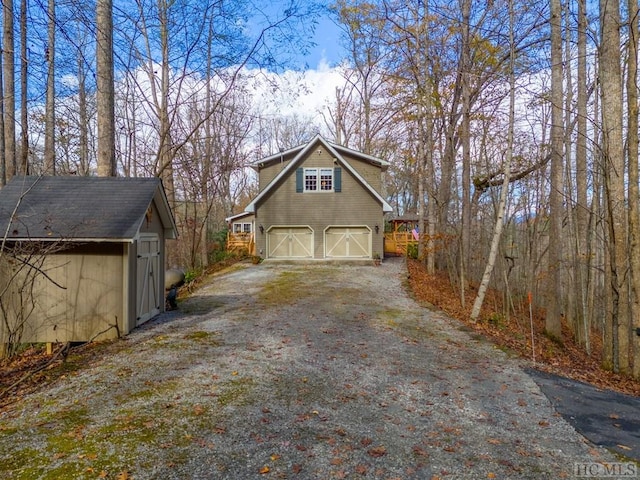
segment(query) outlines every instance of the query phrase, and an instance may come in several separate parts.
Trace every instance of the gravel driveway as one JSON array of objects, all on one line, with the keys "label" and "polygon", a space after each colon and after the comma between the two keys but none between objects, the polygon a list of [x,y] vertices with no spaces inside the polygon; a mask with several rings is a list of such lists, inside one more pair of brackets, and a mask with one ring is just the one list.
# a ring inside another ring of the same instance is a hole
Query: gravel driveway
[{"label": "gravel driveway", "polygon": [[616,460],[607,451],[593,447],[555,412],[536,384],[513,359],[442,314],[421,308],[406,294],[404,261],[392,258],[379,267],[322,265],[244,264],[217,277],[181,305],[179,311],[166,314],[113,345],[104,354],[40,393],[29,396],[15,409],[0,417],[0,478],[39,479],[106,478],[115,479],[320,479],[341,478],[390,479],[573,478],[576,463]]}]

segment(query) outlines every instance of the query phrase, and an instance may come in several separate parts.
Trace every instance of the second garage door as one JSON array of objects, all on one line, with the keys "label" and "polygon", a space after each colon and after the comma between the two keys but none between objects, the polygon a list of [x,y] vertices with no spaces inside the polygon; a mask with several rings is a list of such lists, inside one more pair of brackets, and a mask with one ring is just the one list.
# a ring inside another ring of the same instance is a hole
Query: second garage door
[{"label": "second garage door", "polygon": [[325,232],[325,255],[329,258],[371,258],[371,230],[365,226],[351,227],[342,227],[334,226],[328,228]]},{"label": "second garage door", "polygon": [[273,227],[268,231],[267,238],[267,249],[269,258],[313,258],[313,231],[308,227]]}]

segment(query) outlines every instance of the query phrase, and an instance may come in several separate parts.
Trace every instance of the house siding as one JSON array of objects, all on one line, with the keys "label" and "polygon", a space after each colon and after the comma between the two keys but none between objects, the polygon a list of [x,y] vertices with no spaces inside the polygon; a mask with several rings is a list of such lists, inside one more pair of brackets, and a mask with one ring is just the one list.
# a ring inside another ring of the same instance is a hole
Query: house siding
[{"label": "house siding", "polygon": [[289,163],[290,163],[291,159],[283,159],[283,162],[273,162],[267,165],[260,169],[259,176],[259,187],[260,191],[264,189],[280,172],[286,168]]},{"label": "house siding", "polygon": [[[342,168],[342,185],[341,192],[313,192],[297,193],[295,171],[282,180],[282,185],[272,190],[256,208],[256,223],[271,226],[308,225],[314,231],[314,258],[324,258],[324,231],[327,226],[368,226],[372,233],[372,252],[383,252],[383,216],[380,202],[357,181],[346,168]],[[297,166],[304,168],[335,168],[334,158],[325,147],[318,143]],[[357,168],[359,174],[371,181],[372,185],[380,184],[380,168],[370,164],[349,158],[350,163]],[[262,234],[256,231],[256,244],[259,253],[265,256],[267,251],[266,246],[267,230]],[[379,233],[375,232],[375,225],[379,225]],[[378,180],[374,182],[377,174]]]},{"label": "house siding", "polygon": [[[44,261],[42,268],[49,278],[40,275],[35,279],[34,290],[34,308],[25,324],[22,342],[62,342],[114,338],[126,328],[125,319],[125,307],[122,302],[123,280],[122,244],[92,244],[75,247],[60,253],[49,254]],[[6,335],[5,329],[0,329],[0,335]],[[14,280],[13,284],[19,286],[22,282]],[[18,296],[12,296],[11,301],[16,302]],[[0,337],[0,344],[7,340]]]}]

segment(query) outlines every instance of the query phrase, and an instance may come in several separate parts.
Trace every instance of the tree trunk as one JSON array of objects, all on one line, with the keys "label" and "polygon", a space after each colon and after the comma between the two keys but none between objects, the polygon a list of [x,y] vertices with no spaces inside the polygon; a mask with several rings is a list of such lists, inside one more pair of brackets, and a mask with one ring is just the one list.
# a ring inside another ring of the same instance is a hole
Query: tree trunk
[{"label": "tree trunk", "polygon": [[44,174],[47,175],[55,175],[55,107],[55,30],[56,26],[55,7],[55,0],[48,0],[48,42],[46,59],[48,64],[46,91],[45,120]]},{"label": "tree trunk", "polygon": [[630,327],[628,311],[628,297],[627,240],[624,175],[623,125],[622,120],[622,84],[620,60],[620,5],[619,0],[600,0],[601,36],[601,45],[599,58],[602,104],[602,136],[605,177],[605,203],[607,207],[607,217],[609,224],[609,242],[611,303],[611,312],[608,320],[612,329],[614,371],[627,373],[629,369],[629,339]]},{"label": "tree trunk", "polygon": [[6,167],[7,181],[17,173],[16,159],[15,118],[15,88],[14,29],[13,6],[13,0],[4,0],[3,5],[3,52],[4,108],[5,163]]},{"label": "tree trunk", "polygon": [[[638,52],[638,17],[640,13],[637,0],[628,0],[628,15],[630,20],[629,35],[627,87],[628,121],[628,151],[627,155],[629,167],[629,207],[630,255],[631,277],[633,289],[633,294],[630,305],[632,310],[629,320],[636,319],[635,325],[630,325],[636,328],[640,327],[640,318],[638,318],[640,298],[640,195],[639,183],[640,179],[638,164],[639,147],[638,130],[638,94],[637,90],[638,64],[637,58]],[[632,333],[632,375],[636,378],[640,378],[640,337]]]},{"label": "tree trunk", "polygon": [[504,175],[499,201],[497,209],[496,221],[489,255],[485,269],[471,313],[471,318],[474,322],[478,319],[494,267],[504,224],[504,217],[508,194],[513,154],[515,111],[515,46],[513,42],[514,35],[513,31],[514,25],[514,19],[513,0],[509,0],[509,7],[510,35],[510,54],[509,77],[510,90],[509,95],[509,122],[507,136],[507,143],[503,175]]},{"label": "tree trunk", "polygon": [[7,174],[6,155],[5,148],[4,107],[5,104],[3,92],[3,57],[0,53],[0,188],[6,185],[7,179]]},{"label": "tree trunk", "polygon": [[79,174],[85,176],[89,175],[90,171],[89,164],[89,152],[88,109],[87,104],[86,81],[84,55],[79,51],[77,55],[78,92],[79,122],[79,153]]},{"label": "tree trunk", "polygon": [[549,335],[557,339],[562,339],[561,326],[561,303],[562,293],[561,270],[562,253],[563,183],[563,114],[562,110],[563,100],[563,73],[562,54],[561,7],[560,0],[550,0],[551,26],[552,99],[551,152],[551,171],[550,194],[548,270],[549,274],[547,297],[547,305],[545,329]]},{"label": "tree trunk", "polygon": [[576,276],[579,289],[580,306],[579,319],[582,324],[581,330],[576,336],[579,343],[585,346],[587,353],[590,353],[590,336],[591,324],[590,320],[591,310],[587,308],[589,268],[590,262],[587,253],[589,211],[588,207],[587,186],[587,62],[586,34],[587,30],[586,0],[578,0],[578,60],[577,83],[577,115],[576,160],[576,238],[578,259]]},{"label": "tree trunk", "polygon": [[169,36],[168,13],[169,6],[166,0],[159,0],[158,2],[161,49],[162,58],[161,69],[161,86],[159,111],[160,129],[160,141],[158,153],[158,163],[159,167],[158,171],[163,181],[169,204],[175,208],[175,193],[173,173],[173,161],[171,147],[171,136],[169,114]]},{"label": "tree trunk", "polygon": [[112,13],[113,7],[112,0],[97,0],[96,7],[96,33],[97,37],[96,48],[96,85],[97,89],[96,96],[97,118],[97,168],[99,176],[116,176],[115,147],[114,100],[114,85],[113,42],[113,22]]},{"label": "tree trunk", "polygon": [[20,13],[21,62],[20,88],[21,94],[21,143],[20,156],[21,172],[27,176],[29,173],[29,143],[28,124],[29,126],[27,101],[28,95],[28,71],[27,48],[27,0],[21,0]]},{"label": "tree trunk", "polygon": [[471,66],[470,57],[470,22],[471,0],[462,0],[462,53],[461,58],[462,80],[462,105],[463,113],[461,134],[462,139],[462,220],[460,266],[461,300],[462,306],[465,306],[466,279],[471,248],[471,198],[470,133],[470,70]]}]

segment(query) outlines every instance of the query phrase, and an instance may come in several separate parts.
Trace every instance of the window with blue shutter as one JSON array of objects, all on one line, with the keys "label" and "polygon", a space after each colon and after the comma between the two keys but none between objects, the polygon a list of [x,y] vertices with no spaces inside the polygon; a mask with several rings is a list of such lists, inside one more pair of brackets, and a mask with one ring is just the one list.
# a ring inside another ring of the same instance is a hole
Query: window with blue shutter
[{"label": "window with blue shutter", "polygon": [[341,192],[341,168],[305,168],[301,167],[296,169],[296,193],[313,192]]},{"label": "window with blue shutter", "polygon": [[296,193],[302,193],[304,190],[304,169],[301,167],[296,170]]}]

